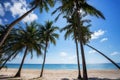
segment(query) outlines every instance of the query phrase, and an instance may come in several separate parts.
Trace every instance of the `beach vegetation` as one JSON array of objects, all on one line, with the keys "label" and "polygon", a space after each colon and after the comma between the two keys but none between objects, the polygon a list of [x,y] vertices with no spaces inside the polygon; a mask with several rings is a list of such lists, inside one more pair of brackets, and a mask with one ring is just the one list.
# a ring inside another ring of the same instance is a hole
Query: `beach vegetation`
[{"label": "beach vegetation", "polygon": [[40,75],[40,77],[42,77],[45,63],[46,59],[46,55],[48,47],[50,44],[51,43],[55,45],[56,45],[56,39],[60,38],[59,37],[59,34],[55,32],[60,29],[56,26],[54,26],[52,21],[47,21],[46,20],[45,25],[40,25],[40,30],[39,28],[40,32],[39,30],[41,38],[42,39],[44,44],[45,44],[44,56],[43,60],[42,67]]},{"label": "beach vegetation", "polygon": [[2,46],[5,40],[14,26],[18,23],[29,14],[34,10],[37,8],[39,8],[40,12],[44,11],[43,10],[43,9],[48,12],[48,11],[50,7],[54,7],[54,0],[32,0],[31,4],[30,2],[31,7],[30,5],[31,9],[30,10],[23,14],[23,15],[12,22],[10,22],[12,23],[8,25],[6,29],[6,32],[5,33],[1,35],[0,40],[0,46]]},{"label": "beach vegetation", "polygon": [[83,72],[83,78],[84,80],[88,80],[87,71],[85,58],[84,49],[82,38],[82,34],[80,33],[82,33],[82,29],[80,24],[82,23],[80,23],[81,13],[84,12],[88,15],[88,14],[92,16],[95,16],[99,18],[105,19],[105,18],[101,12],[92,6],[88,4],[86,0],[71,0],[73,1],[69,0],[60,0],[62,5],[55,10],[52,14],[55,14],[56,12],[60,12],[59,13],[55,20],[57,20],[61,14],[68,15],[66,16],[71,16],[75,13],[77,17],[76,16],[77,31],[79,35],[78,35],[80,46],[81,50],[80,48],[82,57]]},{"label": "beach vegetation", "polygon": [[32,58],[34,54],[33,55],[33,51],[35,51],[38,57],[39,56],[43,53],[41,51],[42,47],[42,43],[40,42],[40,38],[38,28],[38,24],[35,22],[31,22],[33,23],[27,24],[26,22],[25,27],[20,26],[16,31],[15,36],[14,40],[15,39],[14,43],[16,43],[11,47],[15,50],[19,50],[19,53],[23,51],[24,51],[22,60],[19,68],[15,76],[16,77],[20,77],[21,73],[21,70],[24,63],[25,59],[29,52],[30,55],[31,53],[31,58]]},{"label": "beach vegetation", "polygon": [[[85,55],[84,48],[85,45],[91,48],[96,51],[110,61],[118,68],[120,69],[120,66],[107,56],[97,49],[88,44],[91,39],[92,32],[91,32],[89,28],[90,28],[91,24],[90,25],[91,20],[90,19],[86,19],[88,15],[89,16],[96,16],[94,17],[105,19],[105,18],[102,12],[97,9],[89,4],[88,4],[87,0],[31,0],[32,2],[31,1],[29,5],[30,10],[25,13],[20,17],[15,20],[9,24],[7,25],[0,25],[0,69],[2,69],[8,61],[15,59],[17,56],[23,54],[22,59],[18,70],[14,77],[21,77],[21,74],[22,68],[25,62],[25,60],[28,54],[30,54],[31,58],[32,58],[35,52],[38,58],[40,56],[43,54],[43,60],[40,75],[39,77],[42,77],[44,72],[44,68],[46,63],[47,53],[49,49],[50,44],[56,45],[56,41],[59,37],[58,30],[59,32],[59,27],[58,26],[54,26],[54,22],[49,20],[47,21],[43,24],[35,22],[26,23],[18,24],[22,19],[23,19],[29,14],[37,8],[38,8],[40,13],[44,12],[44,11],[48,12],[49,10],[49,8],[54,7],[54,6],[56,2],[60,2],[60,6],[53,11],[52,14],[53,15],[57,13],[58,14],[54,20],[57,21],[61,15],[62,15],[65,20],[66,18],[67,24],[68,25],[63,26],[63,27],[60,31],[61,32],[65,31],[65,32],[64,36],[65,40],[69,37],[70,37],[74,40],[76,48],[77,63],[78,69],[78,79],[81,80],[88,80],[87,68]],[[81,54],[82,66],[82,73],[81,75],[80,62],[80,56]],[[17,25],[15,28],[14,26],[17,24]]]}]

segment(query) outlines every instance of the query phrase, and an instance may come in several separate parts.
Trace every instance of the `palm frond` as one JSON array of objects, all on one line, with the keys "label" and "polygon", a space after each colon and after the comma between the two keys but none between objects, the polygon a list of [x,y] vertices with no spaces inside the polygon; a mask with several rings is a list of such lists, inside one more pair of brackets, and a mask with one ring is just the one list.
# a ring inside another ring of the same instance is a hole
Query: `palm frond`
[{"label": "palm frond", "polygon": [[93,16],[95,16],[99,18],[105,19],[105,18],[102,13],[103,12],[101,12],[92,6],[90,5],[85,2],[86,3],[81,4],[81,8],[84,9],[82,10],[89,14]]}]

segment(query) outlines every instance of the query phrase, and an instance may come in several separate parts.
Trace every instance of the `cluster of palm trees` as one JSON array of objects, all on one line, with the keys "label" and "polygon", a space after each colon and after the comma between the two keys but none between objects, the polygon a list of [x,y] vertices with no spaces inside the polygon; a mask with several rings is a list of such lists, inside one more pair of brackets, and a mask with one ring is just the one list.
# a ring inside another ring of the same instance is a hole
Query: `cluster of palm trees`
[{"label": "cluster of palm trees", "polygon": [[33,22],[29,24],[26,23],[25,26],[27,27],[22,27],[21,25],[17,28],[13,28],[13,29],[8,36],[8,37],[5,42],[4,47],[1,47],[2,53],[4,56],[0,59],[6,58],[5,61],[0,68],[0,69],[5,65],[7,61],[11,59],[16,57],[16,56],[21,53],[20,52],[24,51],[23,53],[23,57],[18,71],[15,76],[16,77],[20,77],[21,70],[24,63],[25,59],[27,55],[27,54],[31,54],[31,58],[32,58],[34,54],[33,53],[33,51],[35,51],[34,53],[36,52],[37,56],[40,56],[43,52],[44,50],[44,58],[41,72],[40,77],[42,77],[44,67],[46,56],[47,49],[50,42],[51,43],[56,44],[56,40],[59,36],[56,32],[59,28],[57,26],[53,26],[53,22],[51,21],[46,21],[45,25],[42,25],[35,22]]},{"label": "cluster of palm trees", "polygon": [[[58,27],[54,26],[52,21],[48,21],[43,25],[33,22],[29,24],[26,23],[25,25],[26,27],[24,28],[20,26],[18,27],[20,28],[13,28],[13,26],[17,24],[19,22],[30,13],[34,10],[34,9],[39,8],[41,13],[44,8],[47,12],[48,11],[50,7],[54,7],[54,4],[58,1],[54,0],[33,0],[33,2],[31,2],[31,7],[32,7],[29,11],[24,14],[19,18],[14,21],[9,25],[0,27],[0,54],[5,60],[2,66],[4,66],[7,61],[16,57],[20,51],[24,51],[24,53],[23,58],[18,71],[15,76],[15,77],[19,77],[25,58],[28,53],[31,53],[31,58],[33,55],[33,51],[37,51],[36,52],[38,56],[42,54],[44,51],[44,57],[41,72],[40,77],[42,77],[44,67],[46,56],[47,49],[50,42],[51,43],[56,44],[56,40],[59,36],[55,31],[59,29]],[[92,21],[87,19],[82,19],[87,15],[95,16],[99,18],[105,19],[105,18],[101,12],[92,6],[88,4],[86,0],[57,0],[62,3],[61,4],[52,14],[55,14],[56,12],[60,12],[59,13],[55,20],[57,20],[61,14],[65,16],[64,17],[67,21],[68,25],[67,25],[59,31],[66,31],[65,35],[65,39],[67,39],[67,37],[71,36],[75,42],[76,46],[76,51],[78,66],[78,79],[82,80],[81,72],[80,71],[79,52],[79,45],[80,47],[81,54],[82,58],[83,72],[83,80],[88,80],[87,70],[86,65],[84,49],[84,45],[86,45],[91,48],[95,50],[99,53],[101,54],[109,60],[114,64],[120,69],[120,67],[113,61],[101,52],[98,50],[87,44],[89,41],[91,37],[92,32],[90,32],[89,27],[91,26],[90,22]]]}]

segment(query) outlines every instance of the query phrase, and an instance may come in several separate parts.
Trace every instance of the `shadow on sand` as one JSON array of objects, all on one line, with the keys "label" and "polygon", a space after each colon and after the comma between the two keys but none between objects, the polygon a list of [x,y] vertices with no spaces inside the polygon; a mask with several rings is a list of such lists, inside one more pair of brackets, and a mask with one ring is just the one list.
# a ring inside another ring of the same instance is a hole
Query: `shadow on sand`
[{"label": "shadow on sand", "polygon": [[[93,77],[95,78],[90,78],[87,80],[120,80],[120,79],[113,79],[105,78],[101,78]],[[66,78],[62,78],[61,80],[71,80],[67,78]],[[71,79],[73,80],[80,80],[78,79]]]},{"label": "shadow on sand", "polygon": [[43,80],[43,78],[41,77],[35,77],[37,78],[28,79],[31,80]]},{"label": "shadow on sand", "polygon": [[[4,75],[0,75],[0,80],[23,80],[19,77],[15,78],[16,77]],[[92,78],[87,79],[90,80],[120,80],[120,79],[115,79],[103,78],[92,77]],[[43,78],[38,77],[36,78],[28,79],[31,80],[43,80]],[[67,78],[63,78],[60,80],[72,80],[68,78]],[[74,80],[79,80],[77,79],[71,79]]]},{"label": "shadow on sand", "polygon": [[0,80],[23,80],[19,77],[16,77],[16,78],[12,76],[2,75],[0,75]]}]

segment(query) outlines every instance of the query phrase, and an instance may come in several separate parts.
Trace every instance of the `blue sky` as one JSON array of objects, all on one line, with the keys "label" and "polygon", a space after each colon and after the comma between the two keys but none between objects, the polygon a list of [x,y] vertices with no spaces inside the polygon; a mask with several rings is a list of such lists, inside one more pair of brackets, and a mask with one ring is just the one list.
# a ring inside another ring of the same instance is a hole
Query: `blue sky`
[{"label": "blue sky", "polygon": [[[91,16],[87,17],[92,20],[92,25],[90,28],[91,31],[95,33],[93,34],[89,44],[93,46],[104,53],[116,62],[120,62],[120,47],[119,43],[120,39],[119,35],[120,33],[120,11],[120,1],[118,0],[112,1],[114,0],[89,0],[88,2],[102,12],[106,18],[106,20],[99,19],[95,17],[89,17]],[[60,35],[59,39],[57,41],[57,45],[55,46],[51,44],[50,44],[48,49],[46,63],[53,64],[58,64],[62,63],[66,64],[74,64],[78,63],[76,61],[75,45],[74,41],[70,40],[72,39],[70,38],[65,41],[64,38],[64,33],[60,33],[58,32]],[[28,6],[27,2],[24,0],[11,0],[11,2],[8,0],[1,0],[0,7],[0,24],[6,24],[10,23],[30,9]],[[24,19],[20,22],[31,22],[35,20],[36,21],[40,23],[44,24],[45,21],[50,20],[54,20],[57,14],[56,14],[52,16],[51,13],[53,11],[59,6],[59,3],[57,3],[54,8],[51,8],[47,14],[44,10],[42,14],[40,14],[38,9],[37,9]],[[85,46],[85,51],[86,61],[88,64],[95,63],[109,63],[109,61],[107,60],[99,54],[91,49]],[[25,63],[32,63],[30,64],[38,63],[42,63],[43,57],[44,56],[41,56],[37,58],[35,54],[32,60],[30,57],[30,55],[28,55],[25,61]],[[62,18],[62,15],[59,19],[54,25],[58,26],[61,28],[65,26],[67,24],[65,19]],[[20,63],[23,55],[21,54],[17,56],[14,60],[13,60],[8,63]],[[81,59],[81,56],[80,57]]]}]

